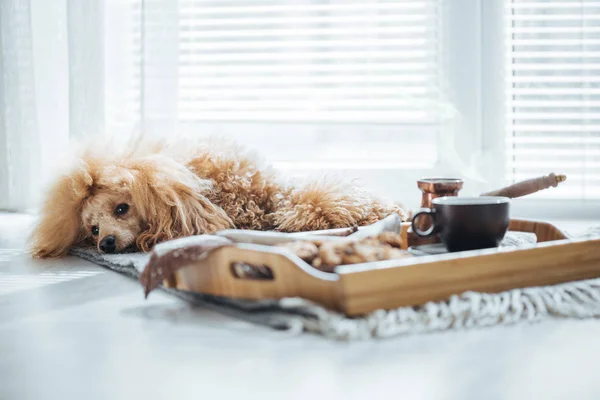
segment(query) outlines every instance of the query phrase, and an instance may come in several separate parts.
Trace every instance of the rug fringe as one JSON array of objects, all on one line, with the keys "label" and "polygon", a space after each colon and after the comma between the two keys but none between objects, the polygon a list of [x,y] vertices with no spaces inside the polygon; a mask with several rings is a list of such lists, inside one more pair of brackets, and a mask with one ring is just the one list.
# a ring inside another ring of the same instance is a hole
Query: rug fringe
[{"label": "rug fringe", "polygon": [[419,307],[403,307],[390,311],[379,310],[360,318],[349,318],[299,298],[282,299],[278,305],[283,309],[293,313],[294,330],[298,330],[297,317],[302,319],[304,330],[319,333],[336,340],[358,340],[372,338],[384,338],[401,335],[502,325],[508,325],[523,321],[533,322],[549,316],[576,318],[588,318],[600,316],[600,278],[592,280],[573,282],[552,286],[517,289],[495,294],[470,292],[452,296],[446,302],[431,302]]}]

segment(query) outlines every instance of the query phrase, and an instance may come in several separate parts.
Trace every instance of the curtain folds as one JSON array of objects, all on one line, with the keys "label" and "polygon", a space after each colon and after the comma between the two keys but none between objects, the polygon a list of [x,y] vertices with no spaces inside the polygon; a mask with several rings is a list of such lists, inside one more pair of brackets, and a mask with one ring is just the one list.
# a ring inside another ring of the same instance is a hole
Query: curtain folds
[{"label": "curtain folds", "polygon": [[31,2],[20,0],[1,0],[0,5],[0,209],[20,209],[29,205],[36,196],[35,188],[39,182],[40,157],[39,124],[37,112],[35,75],[34,68],[33,39],[31,15]]},{"label": "curtain folds", "polygon": [[[128,136],[139,118],[138,100],[131,91],[140,76],[133,74],[139,53],[131,47],[140,44],[131,40],[136,31],[132,4],[131,0],[0,0],[0,210],[27,211],[36,209],[44,189],[71,152],[71,141],[93,136]],[[108,11],[111,18],[104,18]]]}]

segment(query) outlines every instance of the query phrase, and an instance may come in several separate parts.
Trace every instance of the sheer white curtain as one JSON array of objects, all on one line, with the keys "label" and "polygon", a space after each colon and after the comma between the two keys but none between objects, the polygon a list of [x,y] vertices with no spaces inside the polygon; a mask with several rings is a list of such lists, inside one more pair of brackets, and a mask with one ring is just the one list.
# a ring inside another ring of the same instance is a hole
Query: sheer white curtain
[{"label": "sheer white curtain", "polygon": [[25,210],[35,207],[48,180],[57,170],[63,158],[69,154],[71,140],[92,135],[126,136],[132,133],[139,121],[139,99],[135,96],[134,73],[139,52],[133,50],[136,20],[131,15],[131,2],[116,0],[1,0],[0,8],[0,210]]},{"label": "sheer white curtain", "polygon": [[[33,39],[30,2],[17,0],[3,0],[0,4],[0,171],[0,208],[14,208],[19,207],[30,198],[35,195],[34,188],[39,171],[39,162],[41,154],[40,144],[39,119],[37,113]],[[23,181],[33,183],[30,185],[22,185]]]}]

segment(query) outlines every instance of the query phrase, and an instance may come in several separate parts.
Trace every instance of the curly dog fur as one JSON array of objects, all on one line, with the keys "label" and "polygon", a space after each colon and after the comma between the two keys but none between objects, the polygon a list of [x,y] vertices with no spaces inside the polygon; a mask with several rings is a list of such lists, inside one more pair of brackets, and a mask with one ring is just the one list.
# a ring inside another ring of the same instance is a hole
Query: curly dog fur
[{"label": "curly dog fur", "polygon": [[[41,212],[41,218],[31,237],[31,252],[36,257],[57,257],[65,255],[70,248],[90,244],[96,245],[100,251],[117,252],[135,248],[142,251],[148,251],[159,242],[186,236],[213,232],[229,228],[291,232],[327,229],[371,224],[391,213],[398,213],[403,219],[407,217],[401,207],[378,200],[355,186],[333,181],[321,180],[299,187],[279,182],[274,173],[240,148],[230,146],[220,149],[208,143],[181,141],[177,143],[147,141],[117,154],[112,150],[90,148],[83,152],[74,168],[56,180],[47,194]],[[110,246],[105,245],[107,238],[111,238]]]}]

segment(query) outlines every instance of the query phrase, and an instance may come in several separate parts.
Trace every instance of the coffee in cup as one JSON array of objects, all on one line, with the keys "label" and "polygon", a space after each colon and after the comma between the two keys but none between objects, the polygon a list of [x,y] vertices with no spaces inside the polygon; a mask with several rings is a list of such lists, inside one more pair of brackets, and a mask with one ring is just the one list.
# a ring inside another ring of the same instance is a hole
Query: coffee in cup
[{"label": "coffee in cup", "polygon": [[[412,220],[412,231],[420,237],[426,237],[438,234],[442,242],[450,252],[462,251],[498,247],[508,229],[510,219],[509,215],[510,199],[506,197],[484,196],[480,197],[441,197],[433,199],[431,208],[423,208],[416,213]],[[430,228],[424,231],[418,228],[423,225],[419,221],[427,217],[430,221]]]}]

